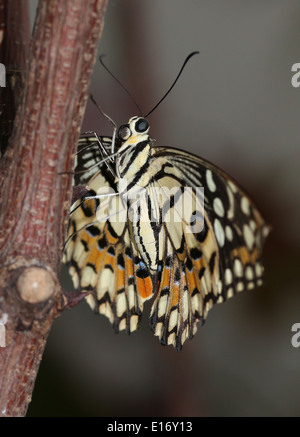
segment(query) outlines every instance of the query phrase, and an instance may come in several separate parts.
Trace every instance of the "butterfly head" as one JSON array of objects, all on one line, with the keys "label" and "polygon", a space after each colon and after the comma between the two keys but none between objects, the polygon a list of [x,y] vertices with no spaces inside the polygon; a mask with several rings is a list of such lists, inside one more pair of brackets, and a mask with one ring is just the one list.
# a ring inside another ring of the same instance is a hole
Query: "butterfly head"
[{"label": "butterfly head", "polygon": [[149,137],[149,123],[146,118],[139,116],[133,116],[126,125],[121,125],[118,131],[118,137],[122,144],[118,151],[118,155],[116,159],[116,169],[118,178],[125,178],[129,181],[136,176],[141,169],[145,172],[149,164],[149,160],[151,144],[151,141]]},{"label": "butterfly head", "polygon": [[148,136],[149,128],[149,122],[143,117],[134,116],[130,119],[128,123],[120,126],[118,130],[118,137],[122,142],[129,141],[130,144],[134,144],[144,140],[147,140]]}]

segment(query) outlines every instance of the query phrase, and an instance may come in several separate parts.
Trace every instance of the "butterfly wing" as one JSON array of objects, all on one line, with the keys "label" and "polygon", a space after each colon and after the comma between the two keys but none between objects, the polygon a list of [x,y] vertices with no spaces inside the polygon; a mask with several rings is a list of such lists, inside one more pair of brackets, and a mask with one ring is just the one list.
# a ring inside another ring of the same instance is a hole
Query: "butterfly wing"
[{"label": "butterfly wing", "polygon": [[[77,185],[86,185],[93,175],[99,171],[99,164],[107,155],[111,154],[112,150],[112,137],[104,136],[98,136],[94,135],[82,135],[78,142],[78,146],[75,163],[74,184]],[[120,142],[117,137],[115,140],[115,146],[117,149],[120,145]],[[101,142],[102,150],[99,143],[99,142]],[[104,150],[107,153],[104,156]]]},{"label": "butterfly wing", "polygon": [[[204,322],[208,312],[215,303],[220,303],[241,291],[251,289],[262,283],[263,268],[260,260],[264,239],[270,230],[254,204],[234,180],[215,166],[195,156],[176,149],[153,146],[151,150],[152,169],[148,169],[150,175],[147,190],[150,201],[161,213],[161,218],[170,212],[170,218],[157,227],[158,267],[157,271],[150,270],[145,253],[139,253],[130,221],[120,196],[80,200],[73,206],[64,261],[68,265],[76,289],[90,291],[87,301],[94,310],[107,316],[117,332],[124,329],[129,333],[137,329],[145,301],[155,293],[150,319],[151,328],[164,345],[172,344],[179,351],[184,342],[195,334],[198,320]],[[88,183],[91,195],[118,190],[109,168],[104,165],[99,170],[95,167],[88,173],[78,175],[76,183]],[[79,155],[77,168],[86,169],[104,158],[93,138],[81,142],[82,148],[94,142],[91,148]],[[188,195],[188,209],[180,212],[179,201],[185,188],[194,188]],[[106,149],[111,150],[111,140],[101,137]],[[174,190],[171,199],[166,188]],[[157,198],[157,189],[162,195]],[[193,190],[202,187],[204,191]]]},{"label": "butterfly wing", "polygon": [[[160,170],[152,184],[160,188],[161,193],[166,186],[177,187],[179,193],[185,187],[204,187],[204,198],[197,201],[197,194],[193,192],[187,202],[193,204],[191,220],[187,216],[182,220],[174,220],[178,214],[186,215],[178,205],[179,194],[171,203],[171,220],[163,220],[160,236],[159,286],[151,311],[150,323],[153,331],[159,338],[162,344],[171,344],[179,351],[186,339],[191,339],[197,330],[196,323],[200,320],[203,324],[209,310],[216,303],[220,303],[233,296],[238,292],[251,289],[262,284],[263,267],[261,263],[262,246],[269,229],[255,205],[234,180],[215,166],[195,156],[176,149],[156,147],[153,150],[153,158],[157,164],[161,161]],[[160,204],[162,209],[166,199],[162,199]],[[204,200],[204,210],[200,208]]]},{"label": "butterfly wing", "polygon": [[[104,197],[89,199],[82,198],[73,204],[69,225],[68,234],[63,261],[69,269],[76,290],[90,292],[86,299],[91,308],[97,313],[104,314],[111,322],[116,332],[125,330],[129,333],[137,329],[143,308],[143,303],[153,295],[152,282],[147,268],[140,258],[130,235],[130,230],[126,213],[120,195],[109,197]],[[106,193],[116,193],[116,186],[107,167],[103,166],[88,182],[89,190],[88,196],[94,196]],[[92,155],[89,160],[91,163]]]}]

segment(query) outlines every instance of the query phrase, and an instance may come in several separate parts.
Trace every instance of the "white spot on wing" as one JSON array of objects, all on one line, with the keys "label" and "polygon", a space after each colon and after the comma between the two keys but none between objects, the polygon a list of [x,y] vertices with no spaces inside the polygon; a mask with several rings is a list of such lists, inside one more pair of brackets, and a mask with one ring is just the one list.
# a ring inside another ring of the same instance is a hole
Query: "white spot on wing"
[{"label": "white spot on wing", "polygon": [[[79,267],[82,267],[82,261],[84,262],[85,260],[83,255],[85,251],[84,248],[84,244],[83,246],[82,242],[78,242],[74,247],[73,258],[75,262],[77,262]],[[81,260],[81,264],[80,262]]]},{"label": "white spot on wing", "polygon": [[97,297],[99,301],[102,298],[106,292],[109,292],[111,295],[114,284],[114,275],[109,268],[104,268],[101,273],[98,283],[97,292]]},{"label": "white spot on wing", "polygon": [[250,228],[246,223],[243,227],[243,233],[245,241],[247,246],[250,250],[252,249],[255,242],[255,239],[253,233]]},{"label": "white spot on wing", "polygon": [[86,266],[83,270],[81,278],[81,285],[82,287],[86,287],[90,285],[93,287],[96,285],[97,281],[97,276],[92,267],[90,266]]},{"label": "white spot on wing", "polygon": [[211,192],[215,192],[216,191],[216,187],[211,170],[207,170],[206,173],[206,179],[207,185],[209,189]]},{"label": "white spot on wing", "polygon": [[228,289],[227,292],[227,298],[230,298],[234,296],[234,291],[232,287]]},{"label": "white spot on wing", "polygon": [[242,282],[240,282],[238,283],[236,288],[238,292],[240,292],[244,290],[244,283]]},{"label": "white spot on wing", "polygon": [[171,333],[173,334],[169,335],[167,342],[168,345],[175,345],[175,333]]},{"label": "white spot on wing", "polygon": [[122,331],[126,329],[126,319],[122,319],[119,324],[119,330]]},{"label": "white spot on wing", "polygon": [[182,317],[184,321],[188,318],[189,312],[189,308],[188,295],[187,291],[185,291],[182,298]]},{"label": "white spot on wing", "polygon": [[79,286],[79,277],[77,272],[74,266],[72,266],[69,268],[69,272],[72,278],[73,282],[73,284],[76,290]]},{"label": "white spot on wing", "polygon": [[176,326],[178,318],[178,311],[179,310],[175,309],[171,312],[169,320],[169,324],[168,328],[170,332],[175,326]]},{"label": "white spot on wing", "polygon": [[136,330],[138,325],[138,317],[137,315],[133,315],[132,317],[131,315],[130,322],[130,332],[132,332]]},{"label": "white spot on wing", "polygon": [[216,214],[220,216],[220,217],[224,217],[225,212],[224,209],[223,204],[220,198],[216,197],[213,202],[213,208]]},{"label": "white spot on wing", "polygon": [[254,220],[250,220],[250,224],[249,222],[250,226],[251,230],[252,228],[252,231],[255,231],[257,227],[255,221]]},{"label": "white spot on wing", "polygon": [[268,236],[271,230],[272,229],[268,226],[264,226],[262,230],[263,236],[266,237]]},{"label": "white spot on wing", "polygon": [[226,285],[228,285],[232,283],[233,277],[231,269],[227,268],[225,271],[225,281]]},{"label": "white spot on wing", "polygon": [[159,299],[158,306],[158,317],[159,317],[163,316],[166,312],[167,305],[168,299],[168,295],[164,295]]},{"label": "white spot on wing", "polygon": [[221,248],[222,246],[223,248],[225,241],[225,234],[222,226],[220,221],[217,219],[215,219],[214,222],[214,231],[218,242]]},{"label": "white spot on wing", "polygon": [[181,338],[182,345],[184,342],[185,342],[188,337],[188,328],[187,325],[183,332]]},{"label": "white spot on wing", "polygon": [[232,229],[228,224],[225,228],[225,233],[228,240],[231,241],[233,240],[233,234]]},{"label": "white spot on wing", "polygon": [[230,180],[227,181],[227,182],[231,189],[233,193],[236,193],[238,190],[237,186]]},{"label": "white spot on wing", "polygon": [[90,294],[85,298],[87,302],[92,309],[93,311],[95,308],[95,300],[92,294]]},{"label": "white spot on wing", "polygon": [[159,324],[158,322],[155,328],[155,335],[159,337],[160,339],[162,335],[163,324],[160,322]]},{"label": "white spot on wing", "polygon": [[128,285],[127,293],[128,299],[128,305],[130,309],[134,308],[135,306],[135,300],[136,296],[134,286],[135,285],[132,284]]},{"label": "white spot on wing", "polygon": [[114,317],[114,316],[111,309],[109,302],[105,302],[99,306],[99,313],[103,314],[108,318],[111,323],[113,323]]},{"label": "white spot on wing", "polygon": [[200,315],[202,315],[203,307],[203,301],[201,296],[199,292],[192,297],[193,312],[194,311],[198,311]]},{"label": "white spot on wing", "polygon": [[263,270],[262,266],[258,263],[256,263],[255,266],[255,270],[257,277],[261,277],[262,276]]},{"label": "white spot on wing", "polygon": [[250,215],[250,205],[249,201],[246,197],[242,197],[241,202],[241,208],[242,212],[246,215]]},{"label": "white spot on wing", "polygon": [[237,258],[234,260],[233,269],[236,276],[242,276],[243,274],[243,266],[241,261],[239,261],[241,260]]},{"label": "white spot on wing", "polygon": [[227,192],[229,203],[229,207],[227,211],[227,218],[231,220],[232,219],[234,218],[234,206],[235,202],[234,200],[234,196],[231,189],[230,188],[232,184],[227,187]]},{"label": "white spot on wing", "polygon": [[254,272],[252,267],[251,266],[247,266],[245,271],[245,275],[247,280],[252,280],[254,277]]},{"label": "white spot on wing", "polygon": [[127,308],[125,292],[123,292],[117,295],[116,304],[117,316],[120,317],[125,312]]}]

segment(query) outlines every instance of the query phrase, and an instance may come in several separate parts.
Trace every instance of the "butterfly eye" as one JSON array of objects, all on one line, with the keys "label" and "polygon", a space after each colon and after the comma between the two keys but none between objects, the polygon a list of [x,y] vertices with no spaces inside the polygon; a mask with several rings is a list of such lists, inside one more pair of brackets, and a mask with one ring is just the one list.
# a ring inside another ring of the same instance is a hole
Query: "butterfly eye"
[{"label": "butterfly eye", "polygon": [[142,133],[146,131],[149,127],[149,125],[148,121],[144,118],[141,118],[136,122],[135,127],[136,132]]},{"label": "butterfly eye", "polygon": [[118,136],[120,140],[124,141],[128,139],[131,135],[131,132],[128,126],[129,125],[121,125],[118,131]]}]

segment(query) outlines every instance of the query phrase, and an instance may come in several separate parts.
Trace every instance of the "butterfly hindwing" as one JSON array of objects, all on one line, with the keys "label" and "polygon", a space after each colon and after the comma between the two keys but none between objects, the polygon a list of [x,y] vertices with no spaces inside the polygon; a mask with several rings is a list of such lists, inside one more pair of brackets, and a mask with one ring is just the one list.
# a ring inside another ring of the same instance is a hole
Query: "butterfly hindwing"
[{"label": "butterfly hindwing", "polygon": [[[68,267],[76,289],[90,292],[86,299],[91,308],[97,313],[104,314],[111,322],[116,332],[125,330],[129,333],[137,329],[143,309],[143,303],[153,295],[152,282],[147,268],[140,258],[130,237],[128,222],[123,219],[119,219],[122,211],[122,203],[120,198],[112,199],[104,196],[99,199],[79,199],[73,206],[69,226],[69,231],[64,261]],[[95,174],[89,182],[89,196],[112,191],[116,189],[108,170],[103,168],[102,171]],[[116,204],[112,205],[113,200]]]}]

